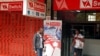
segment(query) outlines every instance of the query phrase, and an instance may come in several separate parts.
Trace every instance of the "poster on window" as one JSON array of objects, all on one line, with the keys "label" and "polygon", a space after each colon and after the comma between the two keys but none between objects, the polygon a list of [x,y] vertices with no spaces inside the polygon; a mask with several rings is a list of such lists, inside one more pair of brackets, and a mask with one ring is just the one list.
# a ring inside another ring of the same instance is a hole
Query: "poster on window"
[{"label": "poster on window", "polygon": [[44,45],[43,56],[61,56],[61,43],[62,29],[62,21],[56,20],[45,20],[44,23],[44,40],[45,38]]}]

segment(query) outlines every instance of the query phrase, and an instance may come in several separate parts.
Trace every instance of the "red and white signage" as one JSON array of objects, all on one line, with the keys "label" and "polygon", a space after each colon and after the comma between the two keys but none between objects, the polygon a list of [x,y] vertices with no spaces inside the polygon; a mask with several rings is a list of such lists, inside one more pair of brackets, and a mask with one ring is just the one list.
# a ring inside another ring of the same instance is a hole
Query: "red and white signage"
[{"label": "red and white signage", "polygon": [[44,40],[45,38],[44,47],[45,52],[44,50],[43,52],[43,56],[61,56],[61,40],[62,36],[61,38],[62,32],[62,21],[56,20],[45,20],[44,23]]},{"label": "red and white signage", "polygon": [[54,10],[87,10],[90,9],[88,10],[100,9],[100,0],[54,0],[54,7],[53,5]]},{"label": "red and white signage", "polygon": [[22,11],[23,6],[22,3],[23,2],[0,2],[0,10],[3,11]]},{"label": "red and white signage", "polygon": [[44,3],[31,1],[28,0],[24,0],[23,3],[23,15],[34,17],[41,18],[45,18],[46,6]]},{"label": "red and white signage", "polygon": [[42,12],[45,12],[45,4],[39,2],[35,2],[29,1],[28,4],[28,9],[34,10]]},{"label": "red and white signage", "polygon": [[20,1],[24,1],[22,0],[0,0],[0,2],[11,2]]},{"label": "red and white signage", "polygon": [[95,8],[99,8],[100,10],[100,0],[80,0],[80,8],[92,8],[90,9]]}]

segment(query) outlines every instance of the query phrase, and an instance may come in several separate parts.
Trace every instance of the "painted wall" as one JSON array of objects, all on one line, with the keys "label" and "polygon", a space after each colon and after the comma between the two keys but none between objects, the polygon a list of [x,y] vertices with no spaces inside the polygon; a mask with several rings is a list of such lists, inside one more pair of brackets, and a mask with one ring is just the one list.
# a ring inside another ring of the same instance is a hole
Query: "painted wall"
[{"label": "painted wall", "polygon": [[90,56],[100,56],[100,40],[94,39],[85,39],[85,46],[83,52],[84,55],[87,56],[85,55]]},{"label": "painted wall", "polygon": [[0,12],[0,56],[34,56],[36,55],[33,49],[33,45],[32,41],[33,43],[33,38],[34,34],[39,28],[43,26],[42,23],[43,23],[42,19],[34,18],[23,16],[22,17],[22,12]]}]

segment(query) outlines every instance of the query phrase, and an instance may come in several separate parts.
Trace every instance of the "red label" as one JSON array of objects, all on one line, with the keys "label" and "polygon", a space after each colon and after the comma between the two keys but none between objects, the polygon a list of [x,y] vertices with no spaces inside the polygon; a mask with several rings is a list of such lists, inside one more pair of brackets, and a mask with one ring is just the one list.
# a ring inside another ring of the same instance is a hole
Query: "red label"
[{"label": "red label", "polygon": [[42,12],[45,12],[45,4],[38,2],[30,2],[32,1],[28,2],[28,8],[34,10]]},{"label": "red label", "polygon": [[1,2],[0,8],[2,8],[0,10],[7,11],[22,11],[23,6],[22,2]]},{"label": "red label", "polygon": [[35,3],[34,4],[34,8],[36,11],[45,12],[45,8],[46,10],[45,5],[46,4],[44,4],[37,2]]},{"label": "red label", "polygon": [[22,10],[22,3],[10,3],[8,7],[9,7],[9,10],[17,10],[15,11],[19,10]]},{"label": "red label", "polygon": [[99,8],[100,10],[100,0],[80,0],[80,8],[83,9],[94,9]]},{"label": "red label", "polygon": [[46,25],[49,26],[60,26],[62,24],[59,22],[46,22]]}]

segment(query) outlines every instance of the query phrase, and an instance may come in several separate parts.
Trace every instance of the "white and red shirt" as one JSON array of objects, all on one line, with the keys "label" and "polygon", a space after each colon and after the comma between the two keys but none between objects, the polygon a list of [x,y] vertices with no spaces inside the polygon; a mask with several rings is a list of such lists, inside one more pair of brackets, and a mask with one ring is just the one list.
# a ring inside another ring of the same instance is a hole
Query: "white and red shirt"
[{"label": "white and red shirt", "polygon": [[[84,45],[84,42],[80,41],[82,40],[76,39],[75,39],[75,43],[74,47],[79,49],[83,49]],[[76,38],[75,37],[79,38],[83,38],[85,37],[81,34],[78,34],[77,36],[77,34],[73,37]]]}]

